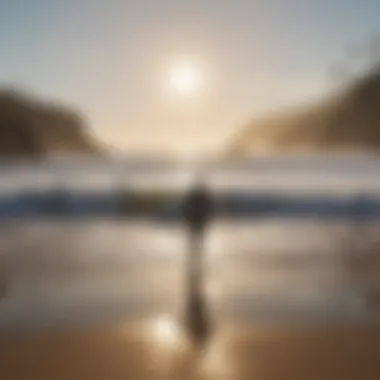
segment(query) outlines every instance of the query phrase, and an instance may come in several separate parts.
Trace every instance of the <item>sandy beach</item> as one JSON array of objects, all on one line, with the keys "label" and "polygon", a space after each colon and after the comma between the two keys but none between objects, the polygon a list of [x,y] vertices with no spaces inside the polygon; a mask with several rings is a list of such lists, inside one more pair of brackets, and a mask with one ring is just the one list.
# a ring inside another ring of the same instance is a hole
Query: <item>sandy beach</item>
[{"label": "sandy beach", "polygon": [[291,379],[326,380],[372,380],[380,377],[380,326],[330,326],[326,327],[252,326],[220,326],[203,345],[192,344],[186,337],[176,323],[168,318],[144,323],[78,330],[13,333],[2,333],[0,341],[0,377],[5,380],[43,380],[47,379],[70,380],[140,379],[138,380],[177,379],[184,380],[188,379],[275,380]]}]

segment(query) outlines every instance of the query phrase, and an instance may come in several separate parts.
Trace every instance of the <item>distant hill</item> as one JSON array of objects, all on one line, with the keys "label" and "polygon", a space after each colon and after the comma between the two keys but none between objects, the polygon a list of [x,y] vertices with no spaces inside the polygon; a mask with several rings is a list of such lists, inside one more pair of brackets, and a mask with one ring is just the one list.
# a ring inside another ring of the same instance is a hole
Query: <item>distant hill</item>
[{"label": "distant hill", "polygon": [[228,148],[229,155],[238,155],[236,156],[266,153],[329,152],[352,151],[371,151],[380,152],[380,69],[376,69],[366,76],[358,80],[339,94],[335,94],[323,102],[301,109],[289,110],[282,112],[274,112],[269,116],[251,122],[236,135]]},{"label": "distant hill", "polygon": [[20,92],[4,90],[0,92],[0,158],[17,158],[21,157],[28,158],[35,158],[49,155],[60,154],[100,154],[100,149],[89,134],[84,122],[82,118],[75,112],[60,105],[46,104]]}]

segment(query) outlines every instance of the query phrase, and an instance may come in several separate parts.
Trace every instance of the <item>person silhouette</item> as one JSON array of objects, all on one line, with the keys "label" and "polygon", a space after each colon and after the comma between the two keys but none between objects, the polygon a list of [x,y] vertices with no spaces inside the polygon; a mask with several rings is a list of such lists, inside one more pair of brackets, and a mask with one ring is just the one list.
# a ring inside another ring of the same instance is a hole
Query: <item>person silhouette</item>
[{"label": "person silhouette", "polygon": [[190,191],[185,199],[184,206],[184,217],[190,232],[193,235],[203,237],[204,232],[210,221],[212,213],[212,201],[211,196],[208,191],[204,182],[199,181]]},{"label": "person silhouette", "polygon": [[212,198],[203,182],[198,182],[190,191],[185,198],[183,214],[188,233],[189,240],[189,244],[186,287],[187,291],[185,316],[188,329],[193,339],[198,341],[203,341],[208,334],[209,326],[204,297],[203,292],[203,245],[206,231],[212,217],[213,211]]}]

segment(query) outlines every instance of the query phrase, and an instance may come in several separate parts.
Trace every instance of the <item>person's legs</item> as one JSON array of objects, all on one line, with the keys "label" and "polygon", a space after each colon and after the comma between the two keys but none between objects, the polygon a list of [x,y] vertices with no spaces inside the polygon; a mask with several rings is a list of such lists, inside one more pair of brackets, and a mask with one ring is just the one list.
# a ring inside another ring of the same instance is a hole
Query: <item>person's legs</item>
[{"label": "person's legs", "polygon": [[188,269],[191,283],[190,284],[192,289],[199,289],[199,291],[202,286],[203,280],[203,256],[204,238],[204,234],[202,229],[193,229],[189,231],[189,237],[188,260]]},{"label": "person's legs", "polygon": [[186,311],[185,309],[188,330],[193,337],[194,338],[203,340],[207,335],[208,329],[208,319],[204,295],[203,282],[203,247],[204,233],[203,229],[193,229],[189,231],[189,246],[187,272],[187,288]]}]

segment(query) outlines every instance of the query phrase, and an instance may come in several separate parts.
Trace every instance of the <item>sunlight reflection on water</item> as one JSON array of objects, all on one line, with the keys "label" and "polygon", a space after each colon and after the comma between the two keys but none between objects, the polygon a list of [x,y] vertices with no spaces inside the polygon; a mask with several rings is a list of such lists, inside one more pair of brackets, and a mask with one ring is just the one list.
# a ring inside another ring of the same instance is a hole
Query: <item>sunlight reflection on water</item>
[{"label": "sunlight reflection on water", "polygon": [[178,324],[172,316],[168,315],[161,315],[154,320],[151,327],[151,331],[152,335],[157,342],[161,345],[166,347],[176,345],[182,340],[184,339],[183,335],[180,329]]}]

